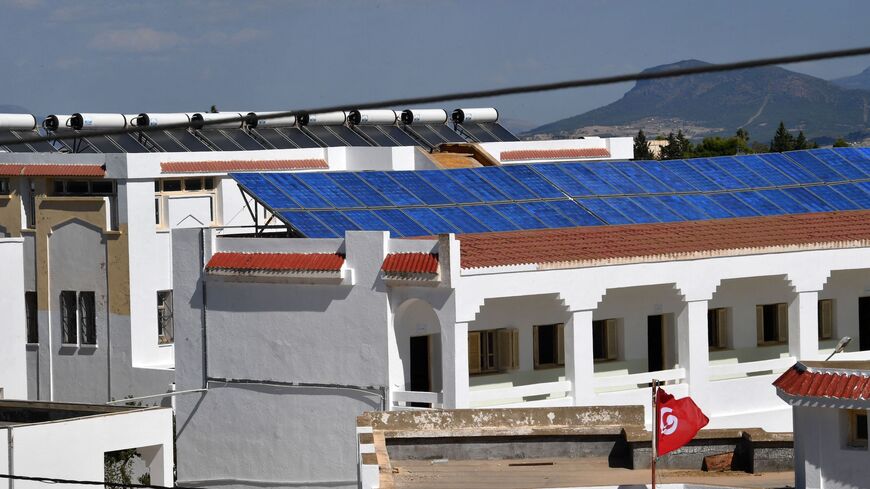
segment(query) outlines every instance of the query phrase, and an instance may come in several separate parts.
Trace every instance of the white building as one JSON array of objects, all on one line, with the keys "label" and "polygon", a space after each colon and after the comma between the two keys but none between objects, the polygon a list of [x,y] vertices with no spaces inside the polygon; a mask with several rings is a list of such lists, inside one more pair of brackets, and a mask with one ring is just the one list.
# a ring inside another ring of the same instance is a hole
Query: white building
[{"label": "white building", "polygon": [[800,361],[774,382],[778,395],[793,408],[795,457],[795,486],[802,489],[840,489],[866,487],[870,474],[867,464],[868,459],[868,436],[867,419],[870,406],[870,361]]},{"label": "white building", "polygon": [[[0,400],[0,468],[0,473],[5,475],[87,481],[104,481],[106,466],[105,461],[107,453],[135,449],[151,484],[172,487],[173,483],[173,416],[170,408],[138,408],[70,403]],[[46,482],[0,478],[0,488],[35,489],[46,486]],[[83,487],[78,484],[57,483],[51,486],[62,488]]]}]

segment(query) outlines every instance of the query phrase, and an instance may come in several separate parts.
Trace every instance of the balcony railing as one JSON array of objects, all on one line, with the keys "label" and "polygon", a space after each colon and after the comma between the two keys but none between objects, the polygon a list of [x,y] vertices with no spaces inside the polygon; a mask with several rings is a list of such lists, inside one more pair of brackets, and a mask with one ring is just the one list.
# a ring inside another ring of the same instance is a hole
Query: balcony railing
[{"label": "balcony railing", "polygon": [[[571,382],[566,380],[554,382],[532,384],[502,388],[474,390],[470,392],[470,402],[472,406],[505,407],[522,406],[526,407],[541,406],[554,406],[571,405]],[[544,399],[527,400],[528,398],[546,396]]]},{"label": "balcony railing", "polygon": [[[442,394],[439,392],[413,391],[391,391],[392,405],[392,409],[436,409],[442,407]],[[412,406],[408,403],[424,404],[427,406]]]},{"label": "balcony railing", "polygon": [[734,363],[711,365],[709,368],[710,381],[731,379],[766,373],[782,373],[793,365],[796,361],[796,357],[784,357],[772,359],[752,362]]},{"label": "balcony railing", "polygon": [[683,380],[686,376],[686,370],[683,368],[676,368],[667,370],[650,372],[644,372],[633,374],[606,376],[596,376],[593,384],[596,391],[606,391],[610,392],[614,391],[635,389],[646,384],[651,384],[653,379],[667,383],[675,383]]}]

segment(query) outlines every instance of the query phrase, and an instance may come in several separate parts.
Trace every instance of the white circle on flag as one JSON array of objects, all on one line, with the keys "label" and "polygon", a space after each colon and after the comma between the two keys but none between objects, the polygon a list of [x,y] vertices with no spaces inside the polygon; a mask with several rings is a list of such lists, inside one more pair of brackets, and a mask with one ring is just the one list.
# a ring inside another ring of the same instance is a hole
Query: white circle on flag
[{"label": "white circle on flag", "polygon": [[665,407],[661,409],[660,416],[660,421],[661,433],[664,435],[670,435],[674,433],[677,429],[679,420],[676,415],[672,414],[673,410]]}]

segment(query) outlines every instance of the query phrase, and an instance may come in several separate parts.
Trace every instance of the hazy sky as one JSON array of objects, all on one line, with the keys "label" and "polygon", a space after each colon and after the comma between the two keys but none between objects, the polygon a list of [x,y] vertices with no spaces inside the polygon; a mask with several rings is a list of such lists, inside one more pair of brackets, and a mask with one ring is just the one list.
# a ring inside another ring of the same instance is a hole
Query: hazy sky
[{"label": "hazy sky", "polygon": [[[0,0],[0,104],[18,104],[37,114],[83,112],[201,111],[215,103],[221,110],[283,110],[342,103],[623,73],[689,58],[717,62],[870,45],[870,2],[862,1],[561,1],[444,1],[400,0],[366,1],[102,1]],[[443,103],[442,107],[493,105],[498,107],[504,117],[541,123],[576,114],[618,99],[631,85],[622,85],[466,102]],[[858,73],[870,64],[870,57],[793,65],[789,68],[829,79]]]}]

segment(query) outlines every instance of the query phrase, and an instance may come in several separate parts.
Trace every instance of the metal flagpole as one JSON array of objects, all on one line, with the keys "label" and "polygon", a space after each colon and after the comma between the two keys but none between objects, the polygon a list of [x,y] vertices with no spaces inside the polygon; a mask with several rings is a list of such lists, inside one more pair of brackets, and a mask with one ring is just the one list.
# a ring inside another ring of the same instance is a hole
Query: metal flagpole
[{"label": "metal flagpole", "polygon": [[652,381],[652,415],[653,419],[652,426],[652,441],[651,445],[652,449],[651,456],[651,475],[652,483],[651,488],[656,489],[656,471],[657,449],[657,436],[659,432],[659,419],[657,407],[657,397],[658,381],[654,378]]}]

